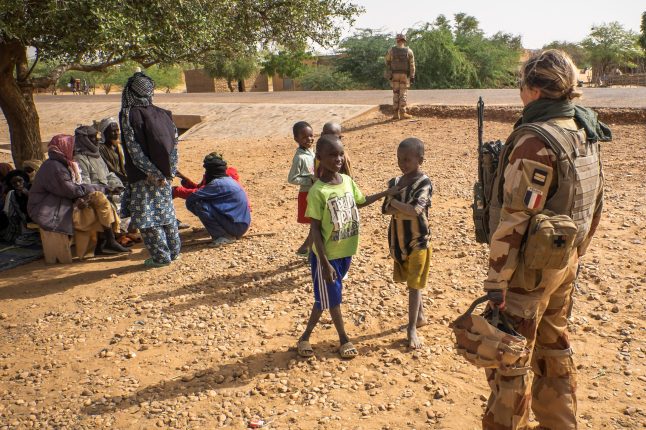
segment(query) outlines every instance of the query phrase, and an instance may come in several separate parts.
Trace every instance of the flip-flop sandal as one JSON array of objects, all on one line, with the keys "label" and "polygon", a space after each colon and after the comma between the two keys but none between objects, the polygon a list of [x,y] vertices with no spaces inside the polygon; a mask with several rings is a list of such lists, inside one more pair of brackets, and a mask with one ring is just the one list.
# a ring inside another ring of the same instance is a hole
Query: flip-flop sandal
[{"label": "flip-flop sandal", "polygon": [[143,240],[139,234],[133,233],[127,233],[126,236],[127,237],[132,241],[135,243],[141,243]]},{"label": "flip-flop sandal", "polygon": [[303,252],[296,251],[295,253],[298,257],[303,258],[307,258],[309,255],[310,251],[308,250],[307,250]]},{"label": "flip-flop sandal", "polygon": [[127,247],[131,247],[134,245],[134,241],[132,240],[128,237],[124,235],[117,239],[117,242],[122,246]]},{"label": "flip-flop sandal", "polygon": [[314,352],[309,341],[303,340],[302,340],[297,343],[297,349],[299,356],[306,358],[310,357],[314,355]]},{"label": "flip-flop sandal", "polygon": [[339,354],[341,358],[346,359],[352,359],[358,356],[359,355],[358,351],[352,343],[353,342],[348,342],[344,344],[339,348]]},{"label": "flip-flop sandal", "polygon": [[156,262],[151,258],[149,258],[145,260],[143,264],[147,267],[156,268],[165,267],[170,265],[170,263],[162,263]]}]

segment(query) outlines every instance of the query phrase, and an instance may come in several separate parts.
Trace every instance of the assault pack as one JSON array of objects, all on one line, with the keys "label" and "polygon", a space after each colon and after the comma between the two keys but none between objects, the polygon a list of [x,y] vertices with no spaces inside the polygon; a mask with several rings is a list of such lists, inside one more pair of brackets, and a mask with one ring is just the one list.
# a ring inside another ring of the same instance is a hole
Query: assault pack
[{"label": "assault pack", "polygon": [[473,191],[474,199],[472,206],[476,238],[477,243],[489,243],[490,233],[488,212],[487,208],[491,202],[492,197],[493,183],[500,156],[504,145],[500,140],[483,142],[484,120],[484,102],[480,96],[477,105],[478,131],[478,180],[474,185]]}]

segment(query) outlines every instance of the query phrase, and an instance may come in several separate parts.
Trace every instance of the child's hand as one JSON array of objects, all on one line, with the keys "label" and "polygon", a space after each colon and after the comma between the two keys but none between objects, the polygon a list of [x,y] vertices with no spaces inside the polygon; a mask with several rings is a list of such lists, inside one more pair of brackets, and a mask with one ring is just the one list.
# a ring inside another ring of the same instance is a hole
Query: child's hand
[{"label": "child's hand", "polygon": [[336,272],[332,266],[326,258],[325,260],[323,260],[321,265],[322,273],[324,279],[326,283],[326,284],[330,284],[334,282],[336,280],[337,276]]},{"label": "child's hand", "polygon": [[402,186],[398,184],[390,188],[386,191],[386,195],[389,196],[394,196],[400,193],[403,188],[405,188],[405,186]]}]

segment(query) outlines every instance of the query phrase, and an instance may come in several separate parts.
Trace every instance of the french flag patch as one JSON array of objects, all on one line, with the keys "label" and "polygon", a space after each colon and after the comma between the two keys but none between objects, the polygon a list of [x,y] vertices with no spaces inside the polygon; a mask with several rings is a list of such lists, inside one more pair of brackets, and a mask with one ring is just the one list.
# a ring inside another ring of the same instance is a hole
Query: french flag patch
[{"label": "french flag patch", "polygon": [[524,202],[527,208],[532,209],[539,208],[543,198],[543,192],[537,189],[529,187],[526,192],[524,199]]}]

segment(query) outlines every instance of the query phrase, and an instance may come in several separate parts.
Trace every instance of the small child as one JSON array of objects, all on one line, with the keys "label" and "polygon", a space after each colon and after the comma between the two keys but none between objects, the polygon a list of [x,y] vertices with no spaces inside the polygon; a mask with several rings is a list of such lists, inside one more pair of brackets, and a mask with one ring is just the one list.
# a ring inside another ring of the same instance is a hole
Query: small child
[{"label": "small child", "polygon": [[[343,139],[342,130],[342,126],[338,123],[332,122],[325,123],[321,132],[321,136],[328,135],[333,135],[337,137],[341,140]],[[354,175],[351,166],[350,158],[345,153],[344,160],[344,164],[341,169],[340,173],[353,177]],[[318,160],[315,160],[315,171],[318,178]]]},{"label": "small child", "polygon": [[[314,153],[312,147],[314,142],[312,126],[304,121],[299,121],[293,125],[293,135],[294,139],[299,145],[293,158],[291,168],[288,175],[288,181],[290,184],[299,185],[298,202],[297,222],[303,224],[310,224],[310,219],[305,214],[307,207],[307,196],[310,189],[316,180],[314,173]],[[308,231],[308,235],[303,243],[296,252],[297,255],[305,257],[309,254],[311,246],[311,231]]]},{"label": "small child", "polygon": [[308,357],[314,355],[309,339],[325,308],[329,310],[339,337],[340,344],[339,353],[342,358],[355,358],[359,353],[350,341],[345,331],[341,312],[342,292],[342,281],[350,266],[352,256],[357,252],[359,235],[359,215],[358,208],[371,204],[387,195],[393,195],[400,191],[398,186],[380,193],[365,197],[355,183],[349,176],[339,173],[343,164],[344,150],[342,143],[335,135],[324,135],[317,141],[316,156],[320,163],[320,178],[311,188],[307,198],[308,204],[306,214],[311,220],[311,228],[313,244],[313,251],[310,255],[315,300],[307,326],[297,345],[299,356]]},{"label": "small child", "polygon": [[385,200],[382,209],[382,213],[392,215],[388,233],[390,253],[394,261],[394,269],[393,278],[395,282],[407,282],[409,295],[409,318],[407,330],[407,338],[410,348],[417,349],[422,345],[416,329],[427,324],[424,316],[421,290],[426,287],[432,250],[428,217],[428,209],[431,205],[433,187],[429,177],[420,169],[424,159],[424,143],[419,139],[412,137],[402,141],[397,150],[398,166],[404,175],[391,179],[388,183],[389,187],[400,185],[403,189],[400,193]]}]

